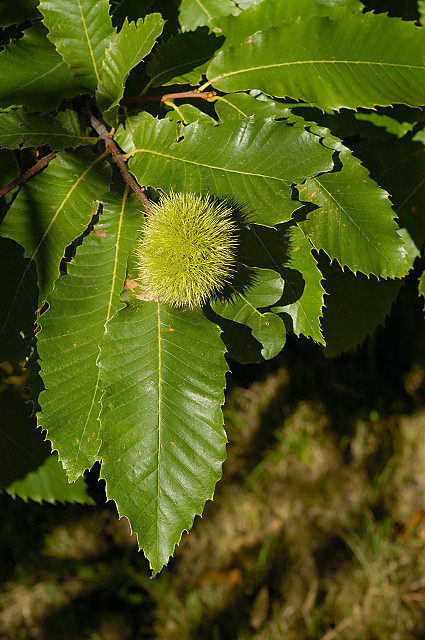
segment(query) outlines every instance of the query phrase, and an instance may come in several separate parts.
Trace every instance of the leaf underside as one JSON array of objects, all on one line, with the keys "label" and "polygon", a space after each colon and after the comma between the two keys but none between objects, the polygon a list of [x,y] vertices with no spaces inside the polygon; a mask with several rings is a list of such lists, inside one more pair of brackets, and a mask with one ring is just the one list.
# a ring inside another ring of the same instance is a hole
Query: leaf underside
[{"label": "leaf underside", "polygon": [[182,0],[179,9],[179,20],[183,31],[188,31],[195,30],[197,27],[209,24],[216,18],[220,16],[231,14],[237,15],[239,11],[233,0]]},{"label": "leaf underside", "polygon": [[40,503],[44,501],[53,504],[57,502],[64,503],[76,503],[93,505],[95,501],[88,495],[86,485],[83,477],[78,478],[75,483],[69,483],[65,472],[62,466],[58,460],[57,455],[53,453],[48,456],[43,463],[34,471],[29,473],[24,479],[15,481],[4,490],[14,498],[18,497],[27,502],[29,499]]},{"label": "leaf underside", "polygon": [[[262,0],[258,2],[248,3],[252,5],[236,16],[232,15],[221,16],[213,21],[214,31],[226,38],[223,48],[240,44],[258,31],[263,31],[269,27],[301,21],[303,17],[326,16],[339,17],[345,21],[347,10],[361,12],[364,7],[360,0],[348,0],[344,2],[331,0],[325,2],[318,0],[288,0],[281,2],[274,0]],[[239,0],[238,5],[242,8]]]}]

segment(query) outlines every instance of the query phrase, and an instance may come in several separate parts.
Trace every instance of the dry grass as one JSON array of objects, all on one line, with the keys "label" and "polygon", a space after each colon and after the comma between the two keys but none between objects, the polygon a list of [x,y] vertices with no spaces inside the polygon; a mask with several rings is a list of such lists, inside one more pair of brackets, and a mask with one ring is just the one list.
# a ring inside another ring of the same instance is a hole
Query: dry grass
[{"label": "dry grass", "polygon": [[[0,636],[2,640],[73,638],[92,640],[198,640],[417,640],[425,635],[425,456],[425,409],[419,406],[412,414],[393,411],[386,419],[360,404],[357,410],[344,413],[344,392],[340,393],[341,406],[330,411],[326,394],[302,400],[295,392],[289,370],[281,368],[246,388],[234,388],[225,409],[230,453],[213,503],[208,503],[202,520],[198,518],[191,533],[185,536],[168,569],[151,581],[144,559],[135,551],[134,542],[108,509],[48,511],[49,524],[29,568],[23,558],[3,583],[0,610]],[[424,381],[415,374],[415,394]],[[78,620],[84,614],[88,623]]]}]

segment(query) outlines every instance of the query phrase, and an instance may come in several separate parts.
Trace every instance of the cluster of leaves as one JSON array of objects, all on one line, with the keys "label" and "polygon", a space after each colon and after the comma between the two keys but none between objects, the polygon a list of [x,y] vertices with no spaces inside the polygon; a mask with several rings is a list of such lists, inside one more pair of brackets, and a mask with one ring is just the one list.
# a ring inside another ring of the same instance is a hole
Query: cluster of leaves
[{"label": "cluster of leaves", "polygon": [[[26,362],[38,423],[60,458],[55,468],[77,486],[84,471],[100,460],[108,498],[116,502],[120,516],[126,516],[156,574],[212,495],[226,454],[222,412],[228,353],[239,362],[256,362],[276,356],[284,347],[287,331],[313,339],[332,355],[354,346],[384,320],[425,239],[422,167],[424,163],[425,42],[423,2],[411,21],[371,12],[358,0],[182,0],[180,7],[155,12],[155,1],[23,0],[0,5],[0,22],[4,46],[0,54],[0,186],[14,186],[1,201],[0,255],[1,265],[0,361]],[[147,297],[137,282],[132,249],[142,227],[147,200],[140,186],[154,199],[160,191],[205,194],[232,205],[240,220],[238,267],[234,281],[219,299],[197,309],[179,310]],[[40,430],[38,446],[33,444],[34,418],[27,416],[32,437],[16,439],[7,423],[0,433],[6,469],[16,465],[7,442],[14,441],[13,453],[20,457],[19,473],[11,485],[10,472],[1,479],[4,489],[27,498],[51,458],[41,465],[37,447],[46,448]],[[49,490],[57,497],[53,478]]]}]

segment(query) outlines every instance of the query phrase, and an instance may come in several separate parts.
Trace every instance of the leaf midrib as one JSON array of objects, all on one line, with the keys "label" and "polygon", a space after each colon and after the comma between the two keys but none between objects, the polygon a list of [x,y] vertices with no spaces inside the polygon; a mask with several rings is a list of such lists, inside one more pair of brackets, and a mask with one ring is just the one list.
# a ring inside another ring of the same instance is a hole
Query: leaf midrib
[{"label": "leaf midrib", "polygon": [[[247,307],[251,309],[251,313],[258,314],[258,316],[262,317],[266,314],[261,313],[252,303],[248,301],[246,297],[238,291],[237,290],[234,286],[230,285],[229,284],[230,287],[237,296],[238,297],[242,299],[245,305],[240,311],[239,313],[242,313],[245,307]],[[234,321],[239,322],[235,317]],[[245,324],[245,322],[240,322],[240,324]]]},{"label": "leaf midrib", "polygon": [[[256,233],[254,228],[251,228],[254,234],[258,241],[266,252],[276,268],[276,272],[282,276],[280,271],[280,267],[270,252],[267,247],[262,241],[259,235]],[[310,330],[313,334],[314,328],[312,323],[310,320],[309,316],[304,307],[303,303],[299,299],[298,304],[302,310],[306,320],[310,326]],[[243,116],[248,117],[248,114],[244,112],[229,101],[223,98],[220,98],[230,106],[234,108],[237,112],[241,113]],[[292,292],[292,288],[285,279],[285,287],[287,285]]]},{"label": "leaf midrib", "polygon": [[370,67],[376,66],[382,69],[392,68],[397,69],[421,71],[425,72],[425,67],[417,65],[410,65],[398,63],[392,63],[373,61],[339,60],[326,60],[309,60],[291,61],[266,64],[248,68],[244,68],[237,70],[224,73],[208,81],[211,85],[223,79],[226,79],[235,75],[276,68],[289,67],[295,65],[314,65],[325,64],[334,65],[338,64],[349,65],[362,65]]},{"label": "leaf midrib", "polygon": [[76,188],[78,187],[80,183],[98,162],[106,156],[106,152],[95,159],[80,175],[69,190],[66,195],[62,200],[50,222],[42,236],[38,244],[30,256],[30,260],[33,260],[37,254],[41,246],[45,240],[49,233],[58,216]]},{"label": "leaf midrib", "polygon": [[311,180],[317,183],[321,189],[326,195],[330,201],[334,203],[338,211],[345,215],[347,219],[351,224],[364,239],[376,252],[379,255],[383,258],[386,263],[390,263],[389,257],[384,255],[379,249],[371,240],[348,212],[338,201],[332,193],[322,184],[318,178],[312,178]]},{"label": "leaf midrib", "polygon": [[201,0],[195,0],[196,2],[204,13],[205,13],[209,21],[213,19],[213,16],[209,13],[207,9],[200,1]]},{"label": "leaf midrib", "polygon": [[91,58],[94,71],[96,76],[97,84],[98,85],[100,80],[99,73],[97,67],[93,49],[91,45],[85,18],[82,7],[81,0],[78,0],[78,5],[80,12],[81,19],[87,43]]},{"label": "leaf midrib", "polygon": [[[117,273],[118,257],[120,245],[122,228],[125,206],[128,197],[129,189],[128,185],[126,185],[123,196],[118,225],[117,236],[115,246],[115,250],[113,270],[111,281],[110,293],[105,318],[104,325],[111,318],[112,301],[114,296]],[[82,450],[82,444],[87,428],[87,426],[90,422],[92,413],[94,408],[97,395],[102,383],[100,373],[99,367],[95,386],[93,390],[91,405],[82,430],[80,442],[77,451],[75,461],[75,466],[78,466],[78,459]],[[98,347],[98,351],[100,354],[100,344]]]},{"label": "leaf midrib", "polygon": [[[290,284],[283,276],[281,272],[281,266],[284,265],[279,265],[272,254],[267,247],[263,242],[261,238],[256,232],[253,226],[251,229],[257,240],[261,245],[263,249],[267,254],[275,267],[275,271],[280,274],[285,283],[285,287],[289,288],[292,294],[294,291]],[[302,311],[307,322],[310,328],[310,333],[315,333],[315,329],[306,310],[305,309],[304,305],[301,301],[302,297],[295,302],[299,307]],[[289,307],[290,305],[284,305]]]},{"label": "leaf midrib", "polygon": [[160,541],[159,538],[159,529],[160,507],[160,487],[161,457],[161,436],[162,414],[162,366],[162,354],[161,331],[161,303],[157,302],[157,321],[158,343],[158,441],[157,464],[157,498],[156,507],[157,511],[156,524],[156,543],[157,555],[159,552]]},{"label": "leaf midrib", "polygon": [[[140,43],[137,53],[135,53],[130,63],[130,67],[132,68],[146,57],[147,53],[144,53],[141,59],[139,60],[141,53],[146,46],[146,43],[150,40],[151,36],[156,30],[157,26],[156,24],[152,24],[150,31],[145,35],[143,43]],[[140,29],[135,25],[134,34],[140,33]],[[142,30],[146,24],[146,20],[141,24]]]},{"label": "leaf midrib", "polygon": [[178,69],[183,68],[189,65],[195,64],[194,69],[189,69],[187,73],[192,71],[199,66],[203,64],[210,59],[211,56],[205,56],[199,59],[191,60],[187,61],[178,65],[172,66],[152,77],[151,76],[150,85],[151,85],[159,78],[164,75],[168,73],[177,71]]},{"label": "leaf midrib", "polygon": [[46,77],[50,74],[55,72],[58,68],[64,65],[66,68],[66,64],[62,59],[57,65],[49,69],[42,74],[37,76],[24,84],[20,84],[18,88],[8,94],[9,98],[15,94],[22,91],[26,87]]},{"label": "leaf midrib", "polygon": [[256,178],[260,178],[277,180],[288,186],[293,183],[280,177],[256,173],[255,173],[218,166],[208,164],[197,161],[189,160],[186,158],[163,153],[148,149],[136,149],[122,156],[127,159],[138,153],[149,153],[155,156],[159,156],[163,158],[170,159],[205,168],[218,171],[223,171],[228,173],[232,173],[245,176],[251,176]]}]

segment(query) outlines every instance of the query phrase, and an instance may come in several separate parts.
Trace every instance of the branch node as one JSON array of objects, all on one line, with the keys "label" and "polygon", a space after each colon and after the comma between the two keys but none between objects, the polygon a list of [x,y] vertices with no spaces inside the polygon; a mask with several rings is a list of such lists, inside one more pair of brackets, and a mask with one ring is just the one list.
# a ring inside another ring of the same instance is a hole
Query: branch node
[{"label": "branch node", "polygon": [[96,131],[99,137],[104,141],[106,148],[115,160],[126,184],[131,188],[142,203],[147,213],[150,208],[150,203],[144,192],[144,189],[138,185],[134,178],[130,174],[126,165],[124,157],[119,150],[111,135],[103,124],[90,112],[90,122],[92,126]]}]

